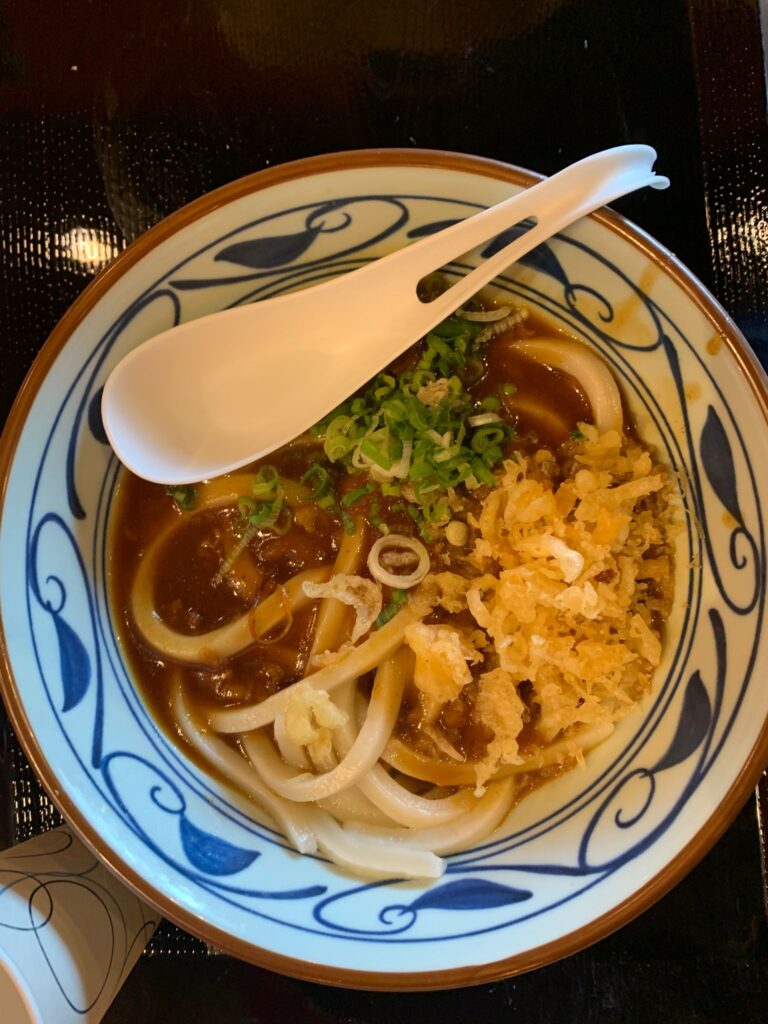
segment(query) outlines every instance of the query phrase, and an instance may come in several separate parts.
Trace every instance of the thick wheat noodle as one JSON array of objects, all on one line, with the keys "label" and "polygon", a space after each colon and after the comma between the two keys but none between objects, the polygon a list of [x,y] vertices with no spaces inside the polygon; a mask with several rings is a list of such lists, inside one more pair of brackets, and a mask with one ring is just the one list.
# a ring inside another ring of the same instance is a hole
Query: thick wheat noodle
[{"label": "thick wheat noodle", "polygon": [[[469,788],[443,798],[433,799],[415,794],[392,778],[381,764],[375,764],[367,774],[357,782],[359,790],[371,803],[395,823],[410,828],[422,828],[451,822],[475,806],[478,800]],[[347,721],[334,733],[334,743],[340,756],[345,756],[355,740],[355,691],[345,689],[336,702],[347,714]]]},{"label": "thick wheat noodle", "polygon": [[[314,688],[331,692],[343,684],[356,679],[375,668],[401,646],[408,626],[423,617],[427,609],[423,607],[410,603],[367,640],[358,646],[349,650],[339,661],[305,677],[306,681]],[[233,708],[207,707],[207,721],[214,731],[226,733],[244,733],[271,724],[278,713],[284,713],[292,697],[293,686],[298,684],[294,684],[256,704]]]},{"label": "thick wheat noodle", "polygon": [[410,661],[407,651],[402,649],[398,654],[384,661],[378,668],[366,717],[352,745],[345,755],[333,769],[317,775],[306,774],[293,775],[278,758],[272,745],[261,736],[245,735],[241,741],[253,765],[270,788],[284,798],[301,802],[312,802],[345,790],[356,785],[377,761],[396,723]]},{"label": "thick wheat noodle", "polygon": [[318,801],[317,805],[330,813],[338,820],[343,823],[351,822],[388,827],[396,823],[372,804],[360,791],[358,787],[354,787]]},{"label": "thick wheat noodle", "polygon": [[513,779],[507,778],[491,784],[484,795],[477,800],[475,807],[449,823],[420,829],[395,829],[351,824],[345,829],[354,834],[377,840],[383,844],[427,850],[437,855],[445,855],[469,848],[488,837],[502,822],[513,806],[515,787]]},{"label": "thick wheat noodle", "polygon": [[340,866],[350,868],[358,874],[379,878],[383,876],[420,879],[440,877],[446,868],[442,860],[431,852],[413,848],[405,843],[383,843],[380,839],[353,832],[341,827],[330,815],[314,807],[307,806],[306,811],[309,816],[321,850]]},{"label": "thick wheat noodle", "polygon": [[[437,878],[443,873],[444,865],[431,851],[411,849],[406,843],[388,847],[379,840],[362,835],[347,834],[329,813],[314,806],[290,803],[271,793],[258,778],[251,764],[239,756],[220,739],[204,732],[191,716],[187,716],[186,723],[190,733],[197,731],[195,736],[185,734],[208,761],[246,789],[276,820],[300,852],[313,852],[318,848],[336,863],[362,874],[377,877],[384,875],[419,878]],[[177,708],[180,724],[184,719],[183,712]]]},{"label": "thick wheat noodle", "polygon": [[[307,668],[311,673],[315,668],[312,662],[314,655],[328,651],[338,651],[349,638],[350,624],[349,606],[334,598],[325,598],[320,601]],[[366,532],[366,528],[364,522],[358,522],[356,531],[352,535],[344,531],[339,547],[332,574],[354,575],[358,570],[362,562]],[[330,752],[326,761],[321,761],[306,751],[305,756],[317,772],[331,771],[337,763]],[[284,731],[279,739],[276,730],[275,737],[282,754],[289,763],[295,763],[286,756],[280,741],[287,737]],[[288,751],[294,755],[296,751]]]},{"label": "thick wheat noodle", "polygon": [[[476,782],[475,766],[471,763],[455,764],[431,758],[414,750],[393,735],[386,746],[381,759],[396,770],[415,778],[443,786],[474,786]],[[540,751],[527,756],[523,755],[520,764],[502,765],[494,775],[495,779],[538,770],[565,762],[599,744],[613,732],[614,726],[611,722],[583,726],[570,735],[550,744]]]},{"label": "thick wheat noodle", "polygon": [[[236,505],[238,499],[251,494],[251,488],[257,477],[254,473],[237,473],[227,476],[214,478],[197,486],[197,503],[191,514],[198,514],[209,509],[226,505]],[[283,490],[284,501],[292,507],[302,502],[299,486],[294,481],[281,479],[280,484]]]},{"label": "thick wheat noodle", "polygon": [[[310,667],[312,656],[330,650],[338,650],[346,638],[344,634],[349,610],[348,606],[333,598],[324,598],[321,602],[318,611],[310,655]],[[364,524],[358,523],[354,534],[344,533],[339,548],[332,572],[333,577],[338,574],[352,575],[357,572],[362,562],[366,530]]]},{"label": "thick wheat noodle", "polygon": [[611,430],[623,431],[623,415],[621,399],[618,387],[611,371],[604,360],[583,343],[559,338],[534,338],[515,341],[513,348],[540,363],[554,367],[574,377],[581,386],[591,407],[594,424],[601,433]]},{"label": "thick wheat noodle", "polygon": [[[392,824],[392,820],[380,811],[361,793],[356,786],[318,801],[318,806],[330,813],[340,821],[345,822],[350,820],[379,825]],[[292,767],[300,771],[312,771],[312,763],[302,747],[291,740],[285,730],[284,716],[278,715],[275,720],[274,727],[275,740],[283,760]]]},{"label": "thick wheat noodle", "polygon": [[[157,614],[154,603],[154,584],[158,555],[173,534],[193,517],[216,508],[234,504],[240,495],[249,493],[255,478],[253,474],[237,474],[226,478],[215,479],[199,486],[197,496],[198,503],[194,511],[178,518],[169,528],[163,531],[143,555],[132,587],[131,610],[135,625],[150,646],[166,658],[188,664],[212,664],[225,659],[252,645],[261,636],[267,635],[285,617],[287,597],[289,613],[293,614],[309,602],[301,585],[306,581],[321,582],[330,578],[329,568],[314,568],[299,574],[249,612],[230,623],[204,634],[190,635],[180,633],[163,623]],[[288,483],[286,497],[289,503],[297,500],[296,485]]]},{"label": "thick wheat noodle", "polygon": [[202,723],[197,720],[185,703],[182,685],[177,681],[174,690],[173,705],[177,723],[187,741],[207,762],[236,784],[274,819],[299,852],[312,853],[317,851],[317,841],[304,807],[289,803],[270,791],[247,760],[231,748],[217,736],[211,734]]},{"label": "thick wheat noodle", "polygon": [[301,588],[305,581],[321,582],[329,579],[330,569],[325,567],[309,569],[295,576],[254,608],[234,621],[203,634],[191,635],[179,633],[161,621],[154,609],[151,588],[158,545],[162,543],[167,535],[163,535],[145,555],[137,574],[132,593],[132,614],[136,626],[148,644],[165,658],[188,664],[215,664],[254,644],[260,637],[268,635],[285,617],[287,611],[292,615],[310,602]]}]

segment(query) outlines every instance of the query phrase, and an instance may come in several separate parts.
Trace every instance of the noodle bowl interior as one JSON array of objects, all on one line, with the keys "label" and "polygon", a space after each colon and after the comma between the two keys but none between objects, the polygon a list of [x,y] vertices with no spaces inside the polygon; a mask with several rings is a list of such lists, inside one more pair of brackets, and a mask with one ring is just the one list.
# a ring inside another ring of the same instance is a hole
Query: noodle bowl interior
[{"label": "noodle bowl interior", "polygon": [[610,370],[592,350],[538,322],[527,310],[473,302],[452,317],[308,433],[248,470],[185,488],[167,489],[121,472],[110,531],[109,578],[120,642],[154,717],[193,759],[247,795],[301,853],[318,852],[357,874],[436,878],[444,868],[442,857],[485,840],[501,827],[527,792],[579,763],[650,691],[673,598],[675,507],[673,478],[631,429]]}]

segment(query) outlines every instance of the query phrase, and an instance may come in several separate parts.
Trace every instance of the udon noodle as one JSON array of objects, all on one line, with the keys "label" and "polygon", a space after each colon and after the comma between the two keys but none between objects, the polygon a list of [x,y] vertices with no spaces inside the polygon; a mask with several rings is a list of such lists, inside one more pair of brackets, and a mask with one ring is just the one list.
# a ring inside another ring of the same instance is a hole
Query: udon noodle
[{"label": "udon noodle", "polygon": [[488,308],[477,302],[452,317],[311,431],[251,469],[185,488],[165,489],[122,473],[111,531],[110,578],[121,641],[156,717],[187,752],[268,815],[299,853],[322,854],[353,872],[372,876],[438,877],[445,857],[489,838],[531,789],[581,762],[650,691],[673,595],[674,492],[672,479],[626,423],[618,388],[606,363],[587,346],[547,329],[521,308]]}]

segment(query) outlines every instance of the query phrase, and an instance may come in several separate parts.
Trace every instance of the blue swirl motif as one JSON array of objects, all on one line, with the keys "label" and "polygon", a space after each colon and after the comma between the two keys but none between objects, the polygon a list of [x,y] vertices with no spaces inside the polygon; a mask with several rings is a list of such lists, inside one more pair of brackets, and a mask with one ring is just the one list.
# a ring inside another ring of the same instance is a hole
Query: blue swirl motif
[{"label": "blue swirl motif", "polygon": [[[124,819],[132,829],[156,855],[187,878],[195,880],[211,890],[257,899],[272,900],[298,900],[323,895],[326,891],[326,886],[309,886],[298,889],[264,890],[230,885],[217,879],[240,873],[250,866],[260,855],[259,851],[242,849],[195,826],[187,817],[187,802],[179,786],[154,764],[135,754],[124,751],[117,751],[104,758],[101,768],[108,789]],[[129,808],[114,777],[114,767],[119,762],[128,762],[146,769],[156,779],[149,791],[150,802],[171,817],[178,817],[180,842],[188,863],[183,862],[173,856],[163,844],[149,834]]]},{"label": "blue swirl motif", "polygon": [[[367,891],[376,886],[360,886],[350,890],[343,890],[328,897],[316,905],[313,912],[315,921],[337,932],[360,937],[369,937],[384,934],[388,937],[400,935],[410,930],[416,922],[420,912],[425,910],[440,911],[488,911],[526,902],[534,896],[530,890],[513,887],[503,883],[481,878],[466,878],[439,884],[425,891],[409,904],[387,904],[378,912],[378,921],[384,926],[383,930],[346,925],[330,917],[328,912],[351,897]],[[393,882],[378,883],[382,886],[390,886]]]},{"label": "blue swirl motif", "polygon": [[[91,765],[98,769],[102,755],[103,731],[103,675],[93,596],[80,549],[69,527],[58,513],[48,512],[37,522],[27,553],[27,585],[39,606],[51,617],[57,638],[62,696],[61,712],[65,714],[78,706],[85,697],[94,676],[96,681],[96,693],[91,751]],[[78,569],[78,582],[86,598],[91,645],[94,652],[95,672],[92,666],[86,645],[65,614],[68,595],[66,586],[59,576],[50,573],[45,579],[45,593],[41,584],[38,568],[38,556],[41,537],[47,527],[59,532],[68,549],[75,558]]]},{"label": "blue swirl motif", "polygon": [[[28,853],[25,845],[0,853],[0,932],[14,932],[13,946],[20,962],[35,969],[34,979],[28,978],[33,991],[40,991],[39,969],[50,975],[64,1002],[75,1013],[86,1016],[102,999],[106,1006],[121,984],[137,953],[143,948],[159,923],[159,917],[148,916],[148,907],[126,890],[119,892],[120,888],[85,848],[76,843],[67,827],[63,826],[33,841],[37,853]],[[80,984],[72,985],[71,964],[59,965],[55,957],[56,941],[60,922],[83,921],[83,914],[87,914],[89,925],[98,929],[99,940],[87,942],[87,970],[78,982],[86,981],[86,992],[80,991]],[[28,944],[30,936],[35,940],[31,964]],[[36,861],[49,861],[46,867],[35,866]]]},{"label": "blue swirl motif", "polygon": [[[81,705],[95,679],[96,687],[91,763],[101,774],[116,811],[138,838],[175,871],[225,900],[256,913],[263,913],[243,900],[316,900],[311,914],[317,926],[337,935],[381,940],[408,932],[422,915],[445,911],[494,913],[519,904],[516,917],[497,921],[491,927],[501,927],[550,910],[602,880],[645,851],[670,826],[713,763],[717,752],[715,738],[721,717],[727,662],[726,628],[717,608],[708,610],[718,665],[710,693],[702,670],[689,673],[675,734],[665,754],[650,766],[634,767],[612,781],[587,823],[573,864],[523,863],[512,848],[499,845],[448,861],[448,877],[409,902],[386,904],[372,929],[346,924],[333,915],[356,896],[397,883],[389,881],[328,892],[327,886],[269,890],[233,885],[229,880],[257,863],[259,851],[234,845],[196,826],[181,788],[163,771],[137,754],[117,749],[104,756],[103,684],[93,596],[75,536],[58,513],[48,511],[29,532],[27,580],[36,603],[50,615],[58,643],[62,717]],[[75,484],[75,461],[84,421],[96,442],[107,444],[100,416],[101,385],[109,353],[136,318],[157,303],[166,303],[173,325],[184,320],[184,294],[220,287],[229,307],[351,270],[371,257],[368,251],[405,229],[412,239],[429,234],[453,221],[445,220],[413,224],[407,200],[414,198],[458,206],[463,204],[438,198],[371,195],[320,202],[274,214],[233,231],[190,256],[144,291],[115,321],[94,348],[64,400],[65,406],[81,379],[85,379],[69,437],[65,472],[69,510],[76,519],[87,518]],[[606,258],[575,239],[558,235],[559,244],[576,248],[607,270],[639,302],[653,328],[654,338],[641,344],[610,334],[616,311],[610,300],[590,286],[572,281],[553,245],[542,244],[519,262],[551,279],[561,298],[545,298],[612,351],[663,351],[676,387],[684,424],[684,443],[672,457],[675,464],[689,466],[692,509],[702,526],[715,581],[727,607],[738,616],[757,612],[757,635],[763,612],[765,577],[762,533],[759,542],[749,528],[739,499],[733,449],[717,410],[711,406],[697,445],[690,422],[677,350],[669,332],[674,326],[647,293]],[[181,860],[144,827],[123,799],[112,768],[128,759],[141,764],[156,778],[148,792],[149,803],[177,822]],[[60,530],[79,563],[78,581],[87,595],[89,644],[85,643],[67,612],[67,589],[59,576],[41,574],[38,564],[41,533],[50,526]],[[733,519],[729,550],[731,566],[738,573],[753,572],[754,585],[747,601],[738,602],[730,592],[710,539],[698,456],[710,490]],[[648,827],[660,776],[697,756],[676,800],[661,820]],[[594,839],[608,827],[630,840],[620,854],[598,863],[590,854]],[[373,236],[361,238],[355,215],[369,202],[382,204],[391,215]],[[584,885],[561,899],[548,899],[536,876],[584,879]],[[533,226],[524,221],[488,244],[480,255],[487,256]],[[205,276],[184,276],[182,268],[204,257],[211,271]],[[243,273],[220,275],[220,264],[242,267]],[[508,885],[509,871],[535,881]],[[328,253],[327,236],[339,237],[339,245]],[[327,242],[322,256],[312,254],[321,239]],[[534,303],[545,296],[526,285]],[[456,263],[453,273],[469,269]],[[281,232],[281,221],[294,226]],[[592,300],[582,309],[582,297]]]}]

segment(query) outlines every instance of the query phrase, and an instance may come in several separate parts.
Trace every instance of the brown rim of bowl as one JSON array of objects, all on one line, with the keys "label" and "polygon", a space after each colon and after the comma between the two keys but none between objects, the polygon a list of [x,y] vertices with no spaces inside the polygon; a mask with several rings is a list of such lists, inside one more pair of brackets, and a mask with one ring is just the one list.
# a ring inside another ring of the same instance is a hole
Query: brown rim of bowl
[{"label": "brown rim of bowl", "polygon": [[[332,967],[277,954],[254,946],[206,924],[162,892],[153,888],[102,840],[88,820],[59,788],[57,777],[32,734],[10,665],[0,609],[0,689],[13,727],[27,757],[60,812],[81,839],[134,892],[183,929],[241,959],[282,974],[327,985],[385,991],[432,990],[482,984],[538,968],[582,950],[624,925],[672,889],[712,847],[742,808],[768,760],[768,729],[765,725],[731,789],[704,826],[657,875],[620,904],[587,925],[546,944],[499,961],[431,972],[382,973]],[[157,245],[191,223],[234,200],[276,184],[329,171],[382,166],[419,166],[462,171],[529,187],[541,176],[494,160],[438,150],[376,149],[343,152],[304,159],[256,172],[205,195],[172,214],[135,241],[89,284],[61,319],[38,354],[19,391],[0,438],[0,522],[14,454],[29,411],[44,377],[73,331],[119,278]],[[768,380],[752,350],[727,314],[677,258],[640,229],[608,209],[590,216],[641,250],[680,286],[711,322],[741,368],[768,422]]]}]

